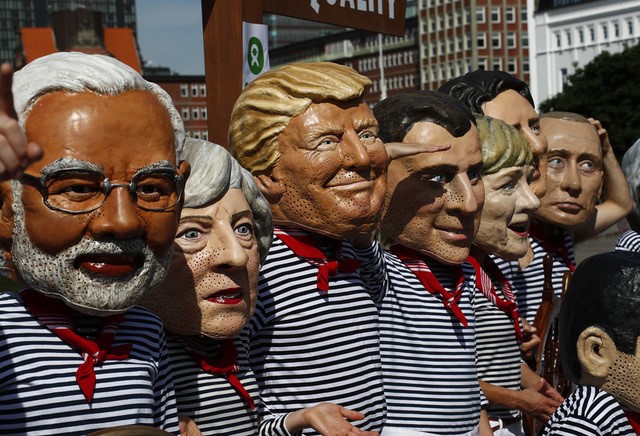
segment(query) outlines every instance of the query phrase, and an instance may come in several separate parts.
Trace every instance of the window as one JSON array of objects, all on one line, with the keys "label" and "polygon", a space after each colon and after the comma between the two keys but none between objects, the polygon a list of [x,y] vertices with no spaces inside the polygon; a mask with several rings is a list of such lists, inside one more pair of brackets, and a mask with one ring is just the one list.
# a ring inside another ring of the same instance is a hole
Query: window
[{"label": "window", "polygon": [[207,141],[209,140],[208,133],[208,131],[203,131],[201,136],[202,138],[203,139]]},{"label": "window", "polygon": [[478,23],[483,23],[486,21],[485,12],[486,12],[485,7],[478,7],[476,10],[476,19]]},{"label": "window", "polygon": [[569,47],[573,46],[572,45],[572,37],[570,29],[569,31],[568,29],[565,33],[567,45]]},{"label": "window", "polygon": [[561,68],[561,83],[562,81],[563,85],[566,85],[568,81],[568,70],[565,68]]},{"label": "window", "polygon": [[478,35],[477,44],[479,49],[487,48],[486,47],[486,34],[484,33],[479,33]]},{"label": "window", "polygon": [[520,21],[525,22],[527,22],[527,8],[526,6],[522,6],[520,12]]},{"label": "window", "polygon": [[198,95],[198,85],[196,84],[192,84],[191,87],[191,96],[193,97],[197,97]]},{"label": "window", "polygon": [[584,44],[584,30],[581,28],[579,28],[578,31],[578,41],[580,45]]},{"label": "window", "polygon": [[470,24],[471,22],[471,12],[468,8],[466,11],[465,9],[465,24]]},{"label": "window", "polygon": [[492,35],[492,47],[495,48],[501,48],[501,33],[495,32]]},{"label": "window", "polygon": [[560,48],[562,47],[561,42],[561,37],[559,32],[556,32],[554,33],[555,41],[556,48]]},{"label": "window", "polygon": [[208,116],[207,109],[206,107],[202,107],[201,110],[201,117],[203,120],[207,120]]},{"label": "window", "polygon": [[614,32],[614,36],[615,38],[619,38],[620,36],[620,27],[618,22],[614,22],[613,25]]},{"label": "window", "polygon": [[200,116],[199,118],[200,113],[199,108],[192,108],[192,119],[195,120],[199,120]]},{"label": "window", "polygon": [[507,48],[515,48],[516,46],[516,36],[515,32],[507,32],[506,37],[506,42]]},{"label": "window", "polygon": [[634,32],[634,26],[633,19],[628,19],[627,22],[627,28],[628,36],[633,36]]},{"label": "window", "polygon": [[455,13],[456,18],[456,22],[458,26],[461,26],[463,23],[463,15],[460,10],[457,10]]},{"label": "window", "polygon": [[507,6],[505,9],[505,21],[508,23],[514,23],[516,14],[514,6]]},{"label": "window", "polygon": [[467,35],[466,33],[466,49],[470,50],[471,48],[472,50],[472,35],[468,33]]},{"label": "window", "polygon": [[529,73],[530,69],[529,62],[527,61],[523,61],[522,68],[524,73]]},{"label": "window", "polygon": [[523,33],[521,39],[521,46],[524,48],[528,48],[529,46],[528,39],[528,35],[527,33]]},{"label": "window", "polygon": [[502,70],[502,59],[498,58],[499,59],[494,59],[492,62],[492,69],[498,71]]},{"label": "window", "polygon": [[590,26],[589,29],[590,38],[590,42],[595,42],[595,28],[592,26]]},{"label": "window", "polygon": [[205,84],[201,84],[199,85],[200,93],[200,97],[206,97],[206,86]]},{"label": "window", "polygon": [[601,28],[602,32],[603,40],[608,40],[608,28],[607,23],[603,23],[602,25],[601,23]]},{"label": "window", "polygon": [[447,18],[448,28],[452,28],[453,26],[453,15],[448,13],[447,14]]},{"label": "window", "polygon": [[487,59],[485,58],[479,58],[478,61],[478,69],[485,70],[487,70]]},{"label": "window", "polygon": [[185,98],[188,97],[188,84],[182,83],[184,84],[180,84],[180,93],[181,97]]},{"label": "window", "polygon": [[183,120],[189,120],[190,118],[190,113],[188,108],[182,108],[182,116]]},{"label": "window", "polygon": [[517,73],[517,64],[516,59],[512,58],[509,58],[507,62],[507,72],[511,73],[509,74],[513,74]]},{"label": "window", "polygon": [[494,23],[500,23],[500,7],[492,7],[491,10],[491,22]]}]

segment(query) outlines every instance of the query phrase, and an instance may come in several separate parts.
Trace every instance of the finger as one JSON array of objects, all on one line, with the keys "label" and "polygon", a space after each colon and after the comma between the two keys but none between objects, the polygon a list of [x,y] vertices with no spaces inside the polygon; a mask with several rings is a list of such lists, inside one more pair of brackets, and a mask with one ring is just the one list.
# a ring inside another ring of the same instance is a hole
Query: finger
[{"label": "finger", "polygon": [[390,142],[385,144],[386,149],[390,160],[406,157],[422,153],[433,153],[447,150],[451,147],[449,144],[437,145],[423,144]]},{"label": "finger", "polygon": [[39,144],[33,142],[29,142],[26,146],[26,162],[24,158],[21,164],[25,167],[32,163],[37,161],[41,159],[43,155],[43,151]]},{"label": "finger", "polygon": [[359,420],[364,419],[365,415],[359,412],[342,407],[340,410],[341,415],[346,418],[350,420]]},{"label": "finger", "polygon": [[12,89],[12,83],[13,69],[11,65],[5,62],[0,68],[0,112],[12,118],[17,119],[17,116],[14,107]]}]

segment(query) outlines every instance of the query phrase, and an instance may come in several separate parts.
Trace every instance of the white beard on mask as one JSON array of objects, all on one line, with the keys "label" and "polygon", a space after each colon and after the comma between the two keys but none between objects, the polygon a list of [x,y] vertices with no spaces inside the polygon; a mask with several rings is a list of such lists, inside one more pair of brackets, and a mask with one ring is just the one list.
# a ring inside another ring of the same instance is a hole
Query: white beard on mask
[{"label": "white beard on mask", "polygon": [[[64,300],[68,305],[81,312],[96,316],[103,316],[122,312],[134,305],[144,293],[162,282],[166,276],[171,258],[171,249],[165,256],[157,257],[142,239],[98,241],[85,237],[75,245],[59,253],[52,255],[43,252],[30,241],[24,221],[24,212],[21,198],[22,186],[18,183],[12,182],[14,201],[13,200],[14,223],[12,249],[12,259],[16,270],[24,282],[32,288],[49,296]],[[121,277],[93,275],[78,267],[75,263],[79,256],[84,255],[126,255],[144,259],[143,265],[130,274]]]}]

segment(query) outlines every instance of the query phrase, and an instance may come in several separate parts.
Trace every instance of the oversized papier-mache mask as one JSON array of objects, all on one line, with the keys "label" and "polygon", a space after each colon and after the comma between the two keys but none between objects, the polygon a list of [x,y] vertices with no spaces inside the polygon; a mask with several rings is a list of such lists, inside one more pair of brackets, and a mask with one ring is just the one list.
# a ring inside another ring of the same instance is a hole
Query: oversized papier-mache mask
[{"label": "oversized papier-mache mask", "polygon": [[621,404],[640,413],[640,350],[638,343],[640,334],[640,253],[615,251],[595,255],[582,262],[573,274],[570,285],[564,298],[559,320],[560,350],[564,370],[573,383],[595,386],[611,394]]},{"label": "oversized papier-mache mask", "polygon": [[223,147],[203,140],[187,139],[182,157],[191,163],[191,173],[185,188],[185,203],[175,239],[173,257],[166,280],[143,298],[142,303],[161,318],[165,327],[172,333],[193,336],[201,335],[214,339],[224,339],[236,336],[255,310],[259,265],[264,259],[271,243],[273,227],[269,205],[257,189],[252,176],[237,163]]},{"label": "oversized papier-mache mask", "polygon": [[469,109],[446,94],[429,91],[418,91],[390,97],[375,105],[374,112],[379,121],[381,139],[386,142],[400,142],[410,144],[450,145],[450,149],[436,153],[422,153],[393,160],[390,164],[387,179],[387,190],[381,226],[382,233],[391,243],[399,243],[447,264],[460,264],[467,258],[480,220],[480,213],[484,199],[484,190],[481,178],[482,160],[480,139],[473,115]]},{"label": "oversized papier-mache mask", "polygon": [[540,203],[529,183],[534,170],[531,165],[532,154],[525,138],[513,127],[498,119],[480,115],[475,115],[482,144],[483,166],[482,177],[484,185],[485,197],[478,231],[473,243],[486,253],[491,253],[508,260],[516,260],[525,255],[529,246],[528,235],[531,214],[539,207]]},{"label": "oversized papier-mache mask", "polygon": [[184,137],[182,121],[168,94],[156,85],[146,81],[134,70],[110,57],[77,53],[57,53],[34,60],[13,76],[13,95],[20,125],[27,140],[39,144],[43,150],[42,159],[28,166],[20,180],[2,186],[3,207],[0,241],[12,241],[6,248],[10,254],[19,279],[37,291],[64,300],[69,306],[92,315],[103,315],[121,312],[132,306],[151,287],[164,279],[171,255],[171,249],[181,208],[183,183],[188,173],[188,164],[177,161]]},{"label": "oversized papier-mache mask", "polygon": [[385,190],[385,176],[388,158],[383,144],[378,138],[378,124],[372,112],[362,98],[370,88],[371,81],[350,68],[336,64],[319,62],[292,64],[264,73],[244,89],[233,108],[229,133],[230,150],[239,162],[252,173],[259,188],[272,206],[274,223],[280,225],[300,227],[312,232],[340,240],[355,232],[370,233],[378,223]]},{"label": "oversized papier-mache mask", "polygon": [[547,155],[547,194],[541,200],[541,206],[535,216],[541,221],[564,228],[575,228],[585,224],[594,212],[601,191],[604,178],[602,149],[600,139],[596,129],[586,118],[578,114],[566,112],[548,112],[541,117],[541,128],[549,143]]}]

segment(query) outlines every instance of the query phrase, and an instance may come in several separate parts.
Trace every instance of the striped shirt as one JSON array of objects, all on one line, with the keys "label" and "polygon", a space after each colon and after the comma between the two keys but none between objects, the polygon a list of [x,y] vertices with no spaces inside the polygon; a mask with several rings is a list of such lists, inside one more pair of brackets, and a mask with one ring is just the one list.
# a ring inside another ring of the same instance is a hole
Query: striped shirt
[{"label": "striped shirt", "polygon": [[[245,345],[248,337],[249,360],[260,390],[259,413],[262,418],[268,419],[323,402],[332,402],[365,414],[362,421],[354,421],[354,425],[363,430],[381,431],[386,411],[381,374],[377,311],[373,300],[382,288],[382,273],[368,292],[357,272],[347,273],[341,272],[329,277],[329,289],[327,293],[317,289],[318,268],[297,256],[279,239],[275,237],[267,258],[261,269],[256,312],[241,334]],[[360,258],[366,260],[360,268],[382,271],[382,251],[376,243],[370,250],[360,252]],[[340,257],[355,257],[355,253],[345,242]],[[311,429],[306,429],[302,434],[318,434]]]},{"label": "striped shirt", "polygon": [[[529,238],[534,255],[533,260],[524,270],[519,267],[518,261],[507,261],[495,257],[496,263],[511,283],[515,294],[520,315],[532,324],[542,300],[544,277],[543,259],[547,253],[541,245],[533,238]],[[562,279],[565,271],[570,271],[563,258],[559,254],[549,253],[552,258],[552,284],[555,296],[560,298],[562,294]],[[568,250],[571,261],[575,264],[573,241],[568,233],[564,232],[564,243]]]},{"label": "striped shirt", "polygon": [[[196,424],[203,435],[217,435],[250,436],[258,434],[262,435],[285,436],[290,435],[284,427],[285,414],[275,420],[264,421],[259,432],[257,413],[244,402],[223,375],[213,375],[203,371],[179,341],[171,334],[167,334],[167,342],[172,370],[172,375],[176,389],[176,395],[179,415],[191,418]],[[252,372],[247,369],[246,354],[240,350],[238,360],[241,365],[241,371],[237,374],[243,386],[255,400],[258,396],[256,383]]]},{"label": "striped shirt", "polygon": [[[128,358],[123,360],[107,360],[95,369],[97,379],[92,404],[87,402],[76,381],[76,371],[83,361],[80,353],[68,345],[30,314],[15,294],[0,293],[0,434],[84,434],[110,427],[135,424],[157,427],[179,435],[177,411],[164,334],[160,320],[145,309],[135,307],[127,311],[123,322],[119,324],[113,345],[133,344]],[[74,312],[80,324],[92,317]]]},{"label": "striped shirt", "polygon": [[636,432],[632,428],[619,403],[608,393],[592,386],[578,386],[576,390],[560,405],[547,424],[543,431],[543,436],[550,435],[573,435],[577,436],[594,435],[613,436],[624,435],[635,436]]},{"label": "striped shirt", "polygon": [[640,252],[640,234],[633,230],[629,230],[621,235],[616,244],[615,250],[623,251],[627,251]]},{"label": "striped shirt", "polygon": [[[485,382],[508,389],[515,390],[521,390],[521,363],[520,350],[512,319],[503,311],[499,309],[476,286],[475,305],[477,350],[478,358],[477,365],[478,377]],[[519,410],[511,410],[499,405],[490,403],[487,412],[489,416],[500,418],[513,418],[522,416]],[[501,284],[492,278],[498,298],[506,299],[502,292]],[[468,276],[474,273],[473,268],[465,264],[465,270]],[[498,257],[490,255],[496,262]]]},{"label": "striped shirt", "polygon": [[[456,316],[445,308],[441,296],[429,293],[410,269],[392,253],[386,251],[385,260],[389,281],[387,292],[379,306],[380,316],[380,341],[385,393],[388,407],[387,426],[429,433],[450,435],[467,433],[478,426],[482,399],[476,367],[476,346],[473,284],[475,277],[466,277],[458,304],[468,323],[468,327],[464,327]],[[452,268],[427,259],[427,264],[447,292],[453,287]]]}]

